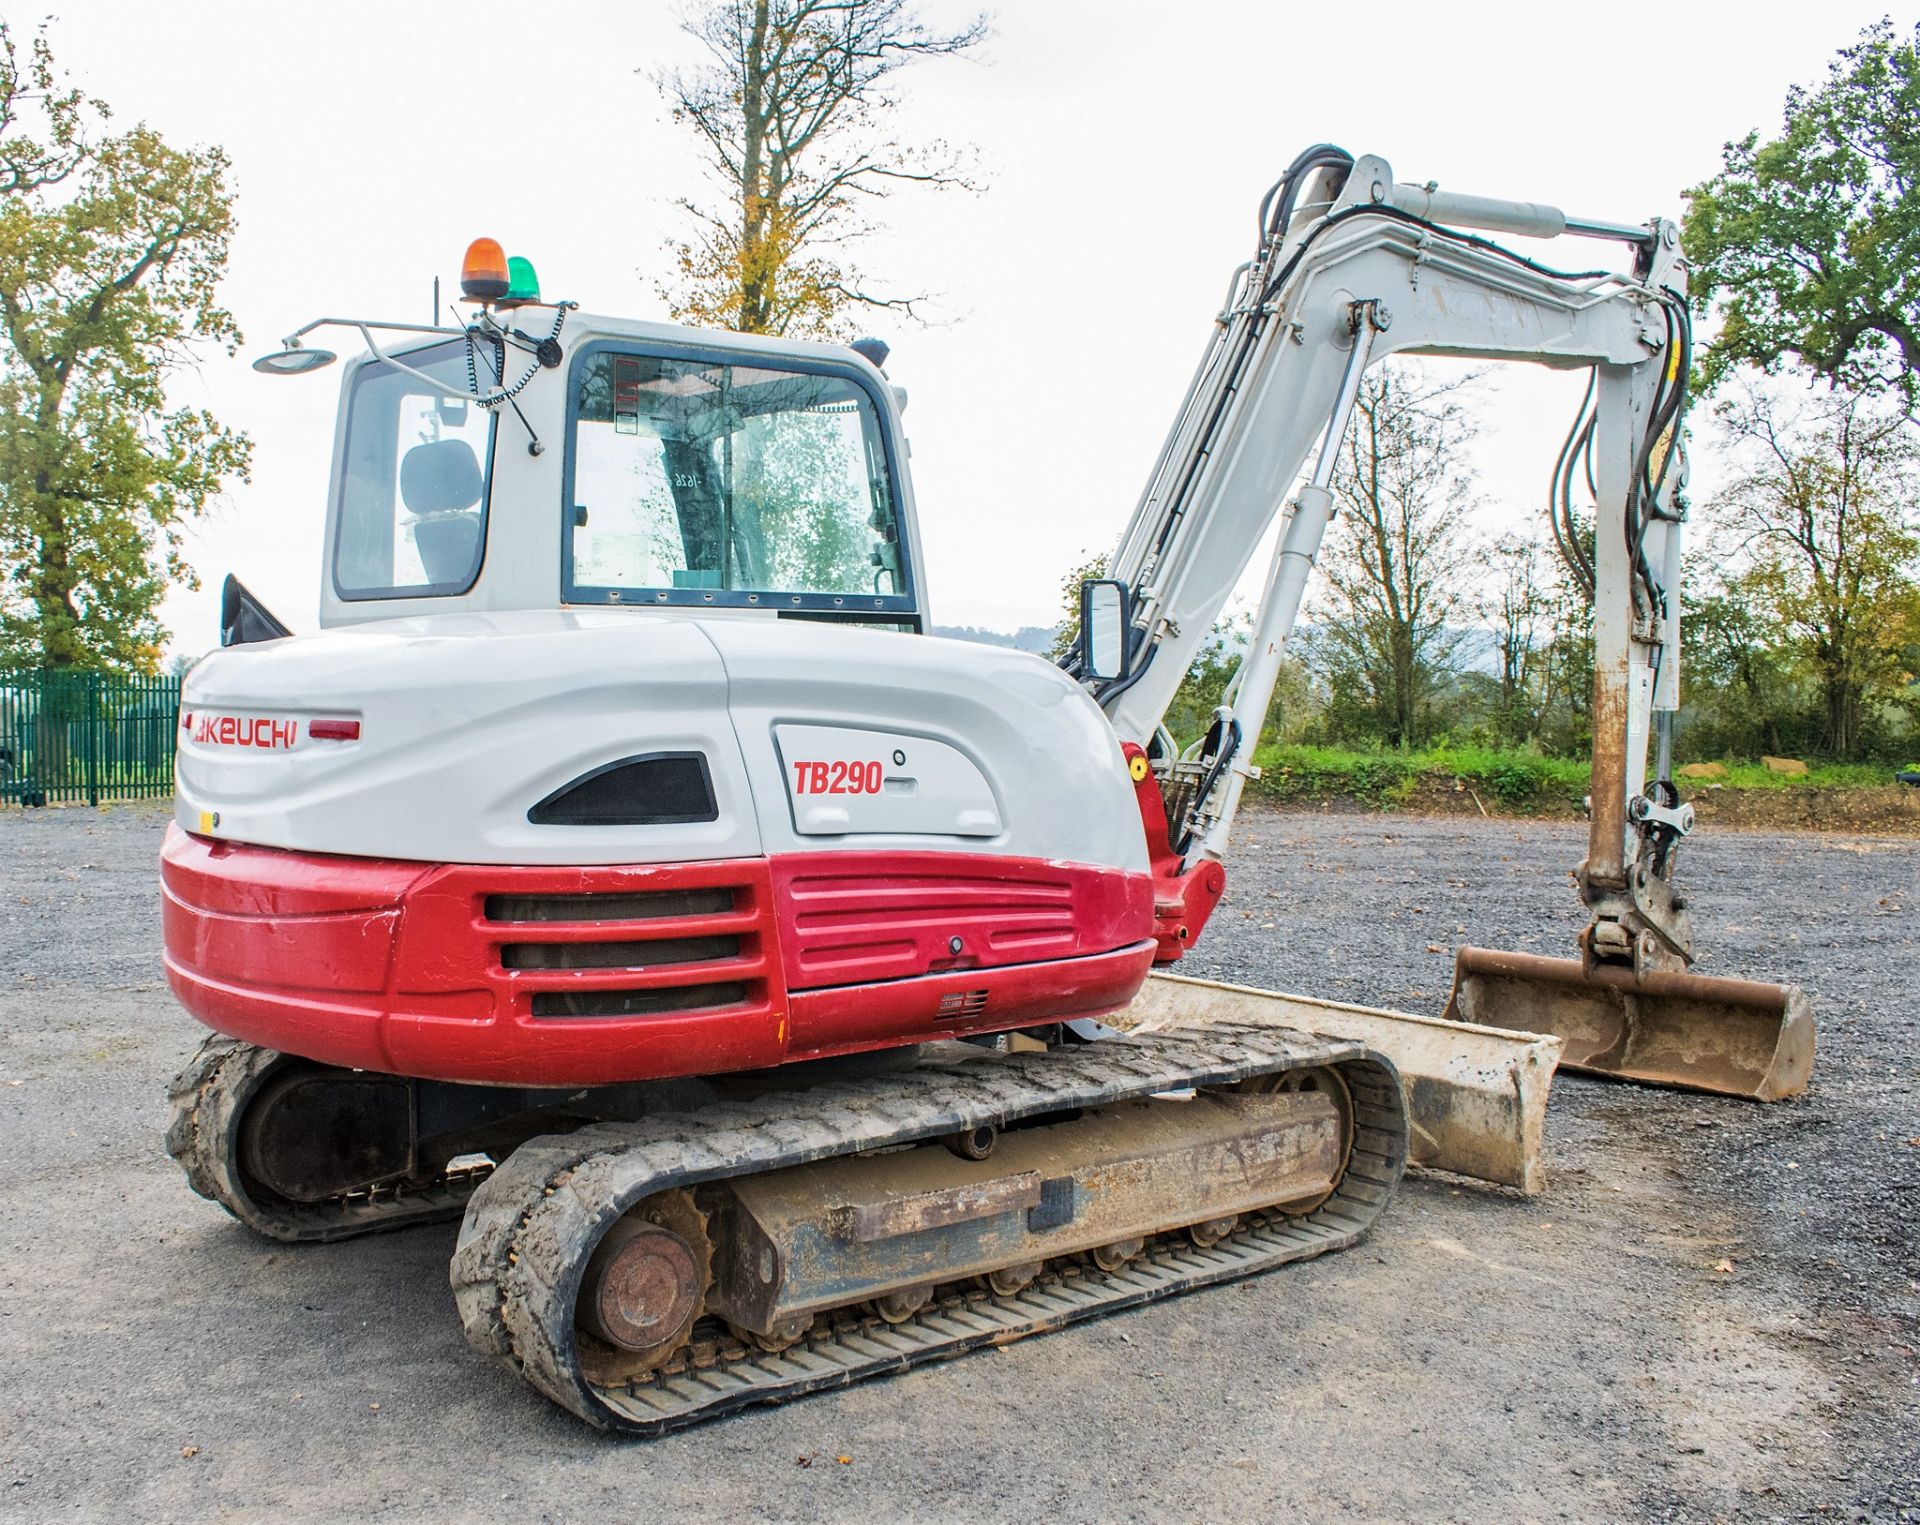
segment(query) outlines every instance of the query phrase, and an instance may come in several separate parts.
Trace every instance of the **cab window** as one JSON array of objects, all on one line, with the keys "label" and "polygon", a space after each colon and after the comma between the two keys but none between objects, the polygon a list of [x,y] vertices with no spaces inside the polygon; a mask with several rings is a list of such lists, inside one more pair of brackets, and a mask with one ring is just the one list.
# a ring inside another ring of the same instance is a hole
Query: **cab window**
[{"label": "cab window", "polygon": [[[352,384],[348,408],[333,568],[334,589],[343,600],[450,595],[468,591],[478,575],[484,552],[493,420],[467,398],[445,396],[408,373],[377,363],[362,367]],[[468,387],[466,346],[457,341],[402,354],[404,362],[462,392]]]},{"label": "cab window", "polygon": [[850,376],[604,350],[589,353],[575,368],[571,406],[571,518],[567,538],[567,586],[574,597],[615,602],[720,603],[870,612],[908,607],[910,591],[882,428],[872,397]]}]

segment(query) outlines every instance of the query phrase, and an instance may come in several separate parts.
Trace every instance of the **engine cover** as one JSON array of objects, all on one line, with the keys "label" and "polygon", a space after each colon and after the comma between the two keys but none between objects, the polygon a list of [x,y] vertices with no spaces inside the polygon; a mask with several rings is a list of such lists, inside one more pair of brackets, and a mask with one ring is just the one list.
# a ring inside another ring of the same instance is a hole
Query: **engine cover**
[{"label": "engine cover", "polygon": [[1147,871],[1146,848],[1121,745],[1079,685],[1040,658],[998,647],[756,616],[703,618],[611,609],[417,617],[229,648],[198,663],[185,683],[177,771],[179,825],[198,836],[302,851],[431,863],[567,864],[666,863],[832,850],[958,850]]}]

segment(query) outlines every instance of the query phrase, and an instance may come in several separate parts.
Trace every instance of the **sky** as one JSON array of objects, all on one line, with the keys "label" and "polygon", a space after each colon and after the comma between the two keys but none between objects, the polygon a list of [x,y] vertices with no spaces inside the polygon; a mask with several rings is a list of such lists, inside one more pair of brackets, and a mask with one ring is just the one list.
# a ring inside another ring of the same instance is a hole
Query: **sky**
[{"label": "sky", "polygon": [[[1090,0],[1017,0],[993,13],[991,39],[972,56],[920,63],[896,76],[898,136],[970,146],[984,194],[904,192],[881,208],[885,229],[857,252],[876,287],[938,294],[925,327],[877,316],[871,326],[894,346],[888,372],[912,394],[906,418],[936,621],[1004,629],[1054,622],[1064,572],[1117,542],[1197,361],[1231,269],[1249,253],[1258,199],[1300,147],[1323,140],[1386,157],[1401,180],[1558,205],[1572,214],[1629,223],[1683,212],[1682,191],[1715,173],[1724,140],[1777,127],[1787,87],[1811,82],[1886,4],[1677,1],[1649,28],[1602,11],[1531,4]],[[296,380],[255,374],[247,361],[322,313],[409,320],[426,316],[436,275],[453,291],[466,242],[485,233],[536,262],[545,291],[597,312],[663,320],[668,239],[686,229],[677,198],[706,189],[687,131],[672,123],[646,71],[698,61],[674,0],[425,3],[63,0],[50,29],[57,56],[82,87],[177,143],[219,143],[233,159],[239,224],[223,294],[247,337],[237,359],[209,351],[173,391],[254,437],[255,468],[192,533],[188,555],[203,585],[167,599],[175,651],[196,654],[215,642],[219,581],[234,571],[297,631],[317,624],[321,537],[339,369]],[[1541,520],[1548,472],[1584,380],[1515,366],[1489,377],[1476,406],[1481,533]],[[1718,466],[1710,447],[1695,462],[1693,499],[1709,500]],[[978,8],[923,0],[928,21],[957,27]],[[41,9],[10,17],[25,33]]]}]

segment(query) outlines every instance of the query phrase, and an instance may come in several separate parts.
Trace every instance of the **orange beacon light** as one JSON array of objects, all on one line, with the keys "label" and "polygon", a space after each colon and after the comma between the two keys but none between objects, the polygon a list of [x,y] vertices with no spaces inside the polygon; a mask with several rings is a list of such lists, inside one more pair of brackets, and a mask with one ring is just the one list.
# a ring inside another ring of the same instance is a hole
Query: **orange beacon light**
[{"label": "orange beacon light", "polygon": [[461,289],[468,299],[481,302],[490,302],[506,295],[510,286],[508,263],[501,245],[494,239],[483,237],[474,240],[467,249],[461,272]]}]

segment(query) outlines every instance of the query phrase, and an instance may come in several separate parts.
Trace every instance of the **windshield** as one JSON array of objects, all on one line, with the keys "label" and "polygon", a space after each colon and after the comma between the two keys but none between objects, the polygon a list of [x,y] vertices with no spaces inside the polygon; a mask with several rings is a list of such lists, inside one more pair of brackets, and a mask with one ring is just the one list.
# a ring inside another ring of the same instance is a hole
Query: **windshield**
[{"label": "windshield", "polygon": [[[477,578],[484,550],[492,419],[466,399],[438,394],[420,379],[377,362],[359,369],[352,384],[348,409],[333,574],[336,591],[343,600],[448,595],[466,592]],[[405,363],[463,392],[469,387],[466,345],[458,340],[402,354]]]},{"label": "windshield", "polygon": [[569,597],[620,602],[644,593],[650,603],[773,604],[786,608],[864,610],[908,608],[909,592],[881,428],[871,396],[849,376],[600,350],[589,352],[574,369],[570,466],[572,492],[567,575]]}]

